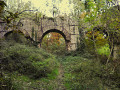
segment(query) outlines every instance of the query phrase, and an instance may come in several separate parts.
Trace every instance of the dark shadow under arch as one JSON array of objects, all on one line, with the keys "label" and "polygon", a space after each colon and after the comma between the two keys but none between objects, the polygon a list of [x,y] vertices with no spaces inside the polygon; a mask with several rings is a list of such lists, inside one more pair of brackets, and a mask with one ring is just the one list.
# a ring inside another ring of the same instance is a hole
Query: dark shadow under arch
[{"label": "dark shadow under arch", "polygon": [[22,31],[18,30],[19,31],[15,30],[11,30],[13,31],[10,31],[6,33],[5,33],[4,37],[6,37],[11,34],[15,32],[19,33],[20,34],[24,35]]},{"label": "dark shadow under arch", "polygon": [[26,39],[30,39],[29,40],[34,42],[34,41],[30,36],[26,35],[20,30],[13,30],[11,31],[7,31],[9,32],[5,33],[4,37],[7,38],[10,34],[15,33],[20,33],[18,34],[23,35]]}]

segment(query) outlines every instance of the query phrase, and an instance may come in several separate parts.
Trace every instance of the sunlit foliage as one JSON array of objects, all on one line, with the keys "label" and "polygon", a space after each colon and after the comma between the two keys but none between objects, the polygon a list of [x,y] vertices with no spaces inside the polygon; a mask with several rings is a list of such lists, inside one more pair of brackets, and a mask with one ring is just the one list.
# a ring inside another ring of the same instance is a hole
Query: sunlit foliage
[{"label": "sunlit foliage", "polygon": [[56,52],[58,51],[59,52],[65,50],[66,47],[65,40],[61,34],[54,32],[50,32],[52,33],[47,33],[49,34],[45,35],[42,41],[41,47],[49,51],[50,52],[58,53]]}]

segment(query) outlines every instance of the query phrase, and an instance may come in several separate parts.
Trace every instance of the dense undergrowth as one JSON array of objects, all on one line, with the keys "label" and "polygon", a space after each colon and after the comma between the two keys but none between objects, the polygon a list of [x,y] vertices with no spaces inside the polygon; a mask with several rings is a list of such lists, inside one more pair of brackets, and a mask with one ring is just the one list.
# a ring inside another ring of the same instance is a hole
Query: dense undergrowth
[{"label": "dense undergrowth", "polygon": [[83,58],[81,55],[73,56],[68,56],[64,57],[64,60],[63,58],[59,58],[59,59],[61,62],[63,66],[64,70],[64,81],[66,89],[67,90],[119,90],[120,88],[120,73],[119,75],[120,71],[118,66],[115,71],[113,71],[112,66],[114,66],[109,64],[109,66],[107,67],[99,61],[98,61],[90,55],[91,58],[86,58],[89,57],[89,53],[87,56],[87,54],[83,54]]},{"label": "dense undergrowth", "polygon": [[[1,59],[0,57],[1,75],[0,81],[1,87],[0,85],[0,90],[23,90],[24,86],[31,86],[27,84],[28,81],[34,82],[38,79],[49,78],[55,78],[58,71],[58,64],[54,55],[52,55],[49,53],[48,53],[41,49],[39,49],[35,47],[22,44],[14,42],[15,41],[3,41],[1,42],[0,43],[0,49],[1,47],[0,54]],[[25,82],[26,84],[24,84]],[[33,86],[34,88],[34,85]]]},{"label": "dense undergrowth", "polygon": [[[83,53],[78,51],[70,52],[65,52],[65,54],[59,54],[55,55],[48,53],[44,50],[33,45],[21,35],[18,34],[17,36],[11,36],[5,40],[1,40],[0,43],[0,71],[0,90],[119,90],[120,88],[120,66],[113,62],[112,61],[107,64],[109,65],[107,65],[101,62],[105,60],[105,58],[100,57],[97,61],[94,55],[92,55],[86,51]],[[62,75],[58,70],[61,69]],[[62,66],[62,68],[59,67]]]}]

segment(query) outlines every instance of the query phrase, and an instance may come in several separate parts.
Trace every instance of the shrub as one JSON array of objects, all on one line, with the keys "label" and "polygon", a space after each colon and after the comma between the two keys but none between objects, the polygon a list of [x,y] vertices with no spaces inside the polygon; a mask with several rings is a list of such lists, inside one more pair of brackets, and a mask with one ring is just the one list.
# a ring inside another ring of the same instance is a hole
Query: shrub
[{"label": "shrub", "polygon": [[3,76],[4,75],[0,76],[0,90],[11,90],[12,88],[12,83],[11,78],[5,75]]},{"label": "shrub", "polygon": [[91,59],[92,60],[85,58],[84,58],[77,56],[68,56],[64,59],[63,63],[65,67],[64,66],[65,70],[65,78],[64,76],[65,83],[65,87],[66,85],[67,89],[72,90],[97,90],[112,89],[117,90],[119,87],[119,79],[120,81],[119,76],[117,71],[117,73],[112,71],[111,65],[108,66],[110,67],[107,67],[99,62]]},{"label": "shrub", "polygon": [[60,44],[60,45],[55,42],[53,42],[49,45],[45,44],[47,43],[45,42],[42,43],[42,48],[49,52],[53,54],[60,55],[64,55],[64,52],[67,51],[66,48],[65,44]]},{"label": "shrub", "polygon": [[97,49],[99,50],[97,50],[99,55],[104,55],[109,56],[110,52],[109,44],[107,44],[105,45],[100,48]]},{"label": "shrub", "polygon": [[47,53],[43,50],[33,47],[28,47],[30,46],[23,45],[16,43],[13,45],[10,43],[4,42],[4,44],[1,44],[2,50],[1,48],[0,54],[1,52],[1,61],[3,69],[6,71],[12,72],[17,71],[22,74],[29,76],[30,78],[34,78],[34,79],[43,77],[47,77],[47,74],[51,73],[55,68],[56,70],[57,64],[55,57],[55,56],[52,55]]}]

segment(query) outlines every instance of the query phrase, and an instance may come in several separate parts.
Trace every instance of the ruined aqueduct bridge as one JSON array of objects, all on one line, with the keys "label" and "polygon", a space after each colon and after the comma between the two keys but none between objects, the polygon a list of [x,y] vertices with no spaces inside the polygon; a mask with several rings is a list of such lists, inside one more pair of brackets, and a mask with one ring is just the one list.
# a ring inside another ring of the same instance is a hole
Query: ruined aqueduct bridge
[{"label": "ruined aqueduct bridge", "polygon": [[[37,42],[39,42],[39,47],[40,47],[43,37],[47,34],[51,32],[55,32],[59,33],[64,37],[66,44],[66,48],[69,50],[75,50],[77,47],[78,38],[77,40],[78,36],[79,38],[78,23],[68,17],[61,17],[51,18],[45,17],[47,18],[40,18],[37,22],[31,19],[25,18],[20,20],[22,21],[19,22],[22,22],[22,27],[21,27],[18,29],[22,31],[20,32],[23,32],[26,37],[26,35],[32,37],[32,30],[34,26],[34,31],[37,32]],[[7,31],[6,31],[0,34],[2,35],[2,36],[11,31],[9,30]],[[35,38],[32,39],[35,40]]]}]

